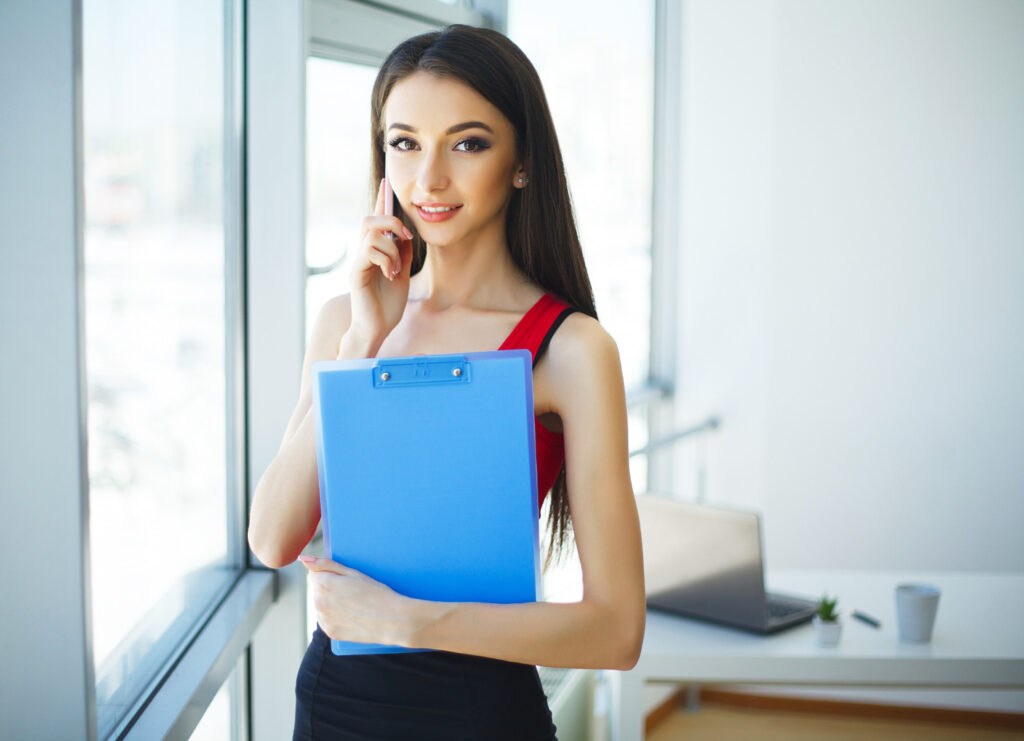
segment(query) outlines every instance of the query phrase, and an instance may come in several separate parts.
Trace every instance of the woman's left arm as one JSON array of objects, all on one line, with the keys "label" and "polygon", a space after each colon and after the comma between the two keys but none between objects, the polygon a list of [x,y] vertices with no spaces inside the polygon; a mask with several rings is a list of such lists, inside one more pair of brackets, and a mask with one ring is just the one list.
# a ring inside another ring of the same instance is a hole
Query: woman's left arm
[{"label": "woman's left arm", "polygon": [[583,599],[574,603],[499,604],[434,602],[402,597],[362,574],[322,559],[307,563],[313,574],[313,595],[321,626],[335,638],[435,649],[553,667],[630,669],[636,664],[641,649],[646,615],[641,540],[635,500],[629,476],[625,398],[619,355],[615,343],[596,320],[581,314],[573,314],[561,325],[536,372],[553,391],[555,408],[563,424],[566,455],[566,479],[573,529],[583,574]]}]

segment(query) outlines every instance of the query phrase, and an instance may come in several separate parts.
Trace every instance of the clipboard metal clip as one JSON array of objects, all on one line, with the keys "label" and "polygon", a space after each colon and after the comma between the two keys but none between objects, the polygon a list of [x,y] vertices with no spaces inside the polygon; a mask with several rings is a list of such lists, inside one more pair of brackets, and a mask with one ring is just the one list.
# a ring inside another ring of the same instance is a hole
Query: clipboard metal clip
[{"label": "clipboard metal clip", "polygon": [[385,359],[374,366],[372,375],[374,388],[405,387],[413,385],[464,384],[471,382],[471,364],[463,355],[448,355],[444,356],[428,356],[405,358],[391,360]]}]

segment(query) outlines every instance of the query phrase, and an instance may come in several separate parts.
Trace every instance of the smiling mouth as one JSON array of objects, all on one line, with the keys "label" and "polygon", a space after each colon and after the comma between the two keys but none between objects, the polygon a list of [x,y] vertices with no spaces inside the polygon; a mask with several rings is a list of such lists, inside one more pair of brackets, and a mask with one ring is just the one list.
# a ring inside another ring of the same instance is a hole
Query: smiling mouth
[{"label": "smiling mouth", "polygon": [[462,205],[440,204],[414,204],[417,210],[417,214],[422,221],[430,223],[442,222],[454,217]]},{"label": "smiling mouth", "polygon": [[461,207],[462,206],[451,206],[447,205],[443,206],[437,206],[417,205],[417,208],[428,213],[433,213],[431,214],[449,212]]}]

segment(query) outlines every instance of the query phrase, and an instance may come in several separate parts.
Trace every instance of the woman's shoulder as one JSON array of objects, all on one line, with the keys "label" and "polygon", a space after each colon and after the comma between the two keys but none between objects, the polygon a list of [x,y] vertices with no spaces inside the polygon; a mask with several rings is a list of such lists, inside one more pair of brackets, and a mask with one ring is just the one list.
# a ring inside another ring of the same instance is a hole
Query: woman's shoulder
[{"label": "woman's shoulder", "polygon": [[619,356],[616,342],[597,319],[579,311],[575,311],[568,315],[551,337],[545,356],[550,371],[566,371],[570,377],[575,374],[573,369],[592,368],[596,365],[619,364]]},{"label": "woman's shoulder", "polygon": [[351,320],[351,298],[350,294],[346,293],[335,296],[324,303],[319,311],[317,319],[333,323],[340,321],[344,321],[346,325]]},{"label": "woman's shoulder", "polygon": [[617,344],[597,319],[578,311],[569,314],[551,337],[547,350],[534,371],[535,389],[538,389],[542,408],[558,415],[567,430],[569,421],[575,421],[575,429],[589,429],[600,422],[603,413],[624,402],[624,393],[621,364]]},{"label": "woman's shoulder", "polygon": [[351,322],[351,299],[349,294],[343,294],[331,298],[322,305],[315,319],[309,340],[309,346],[315,356],[327,357],[332,351],[336,356],[338,345],[342,337],[348,329]]}]

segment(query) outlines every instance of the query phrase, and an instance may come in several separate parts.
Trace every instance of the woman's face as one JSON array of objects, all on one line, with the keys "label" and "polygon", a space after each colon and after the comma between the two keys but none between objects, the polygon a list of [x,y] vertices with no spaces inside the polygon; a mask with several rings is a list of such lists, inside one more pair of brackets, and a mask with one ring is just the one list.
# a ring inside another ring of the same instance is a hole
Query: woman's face
[{"label": "woman's face", "polygon": [[504,239],[506,207],[514,187],[523,187],[516,180],[521,171],[518,165],[513,127],[500,111],[469,86],[452,78],[440,78],[425,72],[417,72],[395,84],[386,102],[383,119],[387,174],[395,194],[404,211],[412,218],[420,235],[428,244],[441,246],[491,236]]}]

